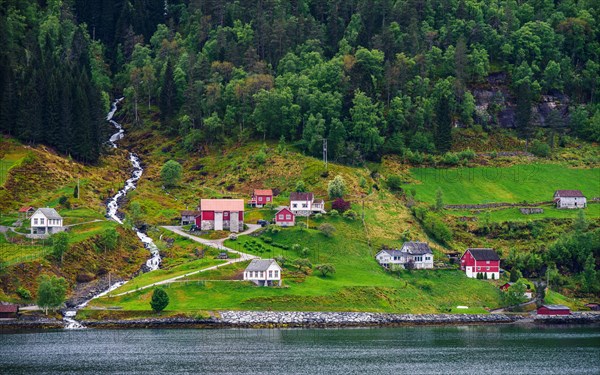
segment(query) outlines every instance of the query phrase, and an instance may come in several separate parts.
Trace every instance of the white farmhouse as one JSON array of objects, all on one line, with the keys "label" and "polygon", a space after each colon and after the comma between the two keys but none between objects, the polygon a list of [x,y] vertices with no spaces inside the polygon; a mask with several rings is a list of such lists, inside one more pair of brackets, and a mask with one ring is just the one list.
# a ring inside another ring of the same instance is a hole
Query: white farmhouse
[{"label": "white farmhouse", "polygon": [[297,192],[292,192],[290,195],[290,209],[294,215],[299,216],[308,216],[313,213],[326,213],[324,206],[324,201],[321,199],[315,199],[313,193]]},{"label": "white farmhouse", "polygon": [[271,286],[276,284],[281,287],[282,274],[281,276],[282,269],[274,259],[253,259],[246,269],[245,268],[243,279],[251,281],[257,285],[262,286]]},{"label": "white farmhouse", "polygon": [[54,208],[38,208],[35,212],[30,218],[30,230],[32,235],[49,235],[63,231],[64,231],[63,223],[63,219]]},{"label": "white farmhouse", "polygon": [[554,194],[554,202],[556,203],[556,207],[560,209],[564,208],[568,209],[572,209],[585,208],[587,205],[587,201],[585,197],[580,190],[557,190]]},{"label": "white farmhouse", "polygon": [[422,242],[414,242],[405,242],[401,248],[402,249],[384,249],[376,254],[376,259],[380,265],[386,268],[392,268],[396,267],[401,268],[428,269],[433,269],[433,252],[427,244]]}]

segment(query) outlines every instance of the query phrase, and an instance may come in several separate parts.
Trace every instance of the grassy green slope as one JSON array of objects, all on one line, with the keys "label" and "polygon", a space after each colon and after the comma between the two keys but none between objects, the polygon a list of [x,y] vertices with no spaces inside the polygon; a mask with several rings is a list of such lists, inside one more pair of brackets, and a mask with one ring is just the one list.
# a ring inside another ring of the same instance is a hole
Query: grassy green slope
[{"label": "grassy green slope", "polygon": [[444,169],[426,168],[411,168],[411,176],[421,183],[409,185],[417,191],[416,199],[431,203],[435,202],[436,191],[440,187],[444,194],[444,203],[449,204],[480,204],[494,202],[504,202],[513,203],[526,201],[531,202],[551,201],[555,190],[560,189],[577,189],[582,191],[588,198],[600,196],[600,168],[586,169],[576,169],[557,164],[530,164],[505,167],[485,167]]}]

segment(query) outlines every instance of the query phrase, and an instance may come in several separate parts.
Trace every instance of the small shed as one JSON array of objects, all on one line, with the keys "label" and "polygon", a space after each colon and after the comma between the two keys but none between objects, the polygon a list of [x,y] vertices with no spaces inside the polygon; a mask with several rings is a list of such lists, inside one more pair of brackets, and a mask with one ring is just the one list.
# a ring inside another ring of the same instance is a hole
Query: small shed
[{"label": "small shed", "polygon": [[250,281],[259,286],[271,286],[276,285],[281,286],[282,273],[282,269],[274,259],[253,259],[244,271],[243,279]]},{"label": "small shed", "polygon": [[200,216],[200,211],[196,210],[183,210],[179,213],[181,213],[181,223],[182,227],[184,225],[195,224],[196,220],[196,217]]},{"label": "small shed", "polygon": [[596,303],[587,303],[589,304],[585,304],[584,306],[589,308],[590,310],[595,311],[600,311],[600,304]]},{"label": "small shed", "polygon": [[18,316],[19,307],[15,304],[0,304],[0,319],[16,319]]},{"label": "small shed", "polygon": [[537,310],[537,314],[540,315],[570,315],[571,313],[570,308],[564,305],[541,305]]},{"label": "small shed", "polygon": [[33,206],[24,206],[19,209],[19,216],[26,219],[30,217],[36,210]]}]

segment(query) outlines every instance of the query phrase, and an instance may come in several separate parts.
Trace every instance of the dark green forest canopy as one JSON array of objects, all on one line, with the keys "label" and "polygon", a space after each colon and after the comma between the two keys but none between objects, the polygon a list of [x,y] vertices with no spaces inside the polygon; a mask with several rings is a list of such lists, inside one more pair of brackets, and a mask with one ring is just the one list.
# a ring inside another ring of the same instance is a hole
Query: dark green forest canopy
[{"label": "dark green forest canopy", "polygon": [[[445,152],[452,148],[452,129],[457,126],[499,126],[499,113],[509,105],[515,108],[515,124],[521,137],[534,137],[532,108],[545,94],[568,98],[569,107],[546,124],[572,136],[600,141],[600,113],[596,86],[600,76],[600,1],[409,0],[351,1],[300,0],[218,1],[110,0],[30,1],[0,0],[1,88],[0,128],[6,132],[32,142],[44,141],[83,160],[93,161],[99,156],[103,113],[110,93],[125,94],[128,117],[142,127],[141,107],[160,112],[162,132],[183,138],[182,146],[191,152],[206,144],[253,139],[284,140],[302,147],[309,154],[320,155],[322,139],[328,138],[331,159],[346,163],[376,157],[386,153]],[[476,89],[488,87],[493,82],[506,88],[485,107],[477,106]]]}]

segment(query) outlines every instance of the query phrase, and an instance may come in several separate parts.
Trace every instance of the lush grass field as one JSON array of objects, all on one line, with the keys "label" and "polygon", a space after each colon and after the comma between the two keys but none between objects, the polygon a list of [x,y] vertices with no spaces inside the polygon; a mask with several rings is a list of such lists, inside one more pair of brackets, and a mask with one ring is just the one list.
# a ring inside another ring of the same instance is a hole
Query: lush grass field
[{"label": "lush grass field", "polygon": [[[231,278],[242,270],[243,264],[227,266],[222,269],[192,276],[188,282],[170,284],[167,289],[171,302],[166,310],[187,312],[199,310],[238,309],[260,310],[269,309],[277,310],[370,311],[428,313],[450,311],[457,305],[468,305],[474,313],[484,309],[497,307],[499,294],[494,282],[466,278],[462,272],[456,270],[406,271],[399,274],[390,274],[379,267],[373,257],[374,251],[367,244],[360,221],[350,221],[337,217],[329,220],[337,229],[338,234],[330,238],[313,229],[288,228],[274,234],[266,234],[275,243],[290,247],[286,250],[266,243],[260,238],[242,236],[236,241],[227,241],[228,246],[264,257],[283,256],[288,259],[284,272],[284,288],[262,288],[246,282],[217,279]],[[144,290],[120,297],[103,298],[93,301],[96,306],[120,306],[127,310],[148,310],[152,290]],[[292,265],[292,260],[304,256],[290,248],[296,243],[309,249],[307,257],[313,264],[332,263],[336,268],[336,274],[325,277],[315,271],[306,276]],[[245,242],[253,245],[244,247]]]},{"label": "lush grass field", "polygon": [[[539,207],[544,209],[544,212],[540,214],[535,214],[525,215],[520,212],[518,208],[510,208],[494,210],[489,211],[490,216],[489,217],[492,222],[519,221],[526,221],[543,219],[547,218],[558,219],[573,219],[577,217],[579,210],[556,209],[553,205],[545,205]],[[477,217],[480,222],[486,213],[485,211],[453,210],[446,210],[447,214],[455,216],[472,216]],[[583,210],[587,219],[600,218],[600,204],[589,204],[587,208]]]},{"label": "lush grass field", "polygon": [[529,165],[516,165],[508,167],[487,167],[443,169],[427,168],[411,168],[411,176],[422,183],[408,185],[407,189],[416,189],[416,200],[434,203],[438,187],[443,191],[445,204],[481,204],[495,202],[534,202],[551,201],[556,189],[575,189],[580,190],[589,198],[600,196],[600,168],[588,169],[575,169],[556,164],[531,164]]},{"label": "lush grass field", "polygon": [[5,154],[3,158],[0,161],[0,186],[2,186],[6,180],[9,170],[14,166],[19,165],[21,161],[25,158],[26,154],[23,150],[11,150],[9,153]]}]

